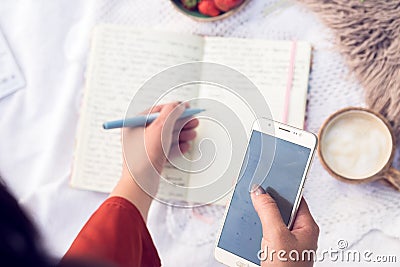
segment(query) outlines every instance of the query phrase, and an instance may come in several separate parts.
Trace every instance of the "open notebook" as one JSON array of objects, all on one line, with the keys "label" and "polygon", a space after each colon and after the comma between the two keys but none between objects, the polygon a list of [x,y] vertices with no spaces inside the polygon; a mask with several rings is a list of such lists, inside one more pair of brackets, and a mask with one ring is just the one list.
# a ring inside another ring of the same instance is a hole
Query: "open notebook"
[{"label": "open notebook", "polygon": [[[248,76],[258,88],[267,100],[275,120],[282,121],[299,128],[303,128],[310,66],[311,47],[308,43],[300,42],[211,37],[204,37],[188,34],[143,30],[121,25],[99,25],[94,29],[86,79],[86,83],[78,127],[71,180],[70,185],[77,188],[105,192],[110,192],[118,180],[122,169],[122,159],[120,130],[106,131],[102,129],[102,122],[123,118],[132,97],[144,82],[158,72],[177,64],[195,61],[202,61],[220,63],[238,70]],[[161,183],[159,193],[160,198],[183,200],[191,202],[205,202],[201,195],[194,195],[183,193],[169,192]],[[178,185],[191,185],[191,175],[181,173],[170,165],[165,168],[163,175]],[[174,100],[184,100],[208,93],[196,91],[173,96]],[[198,136],[216,135],[200,125],[198,132]],[[205,96],[219,100],[224,97],[214,93]],[[204,179],[213,180],[213,174],[209,172],[202,175]],[[149,108],[153,103],[140,103]],[[250,132],[251,122],[246,126]],[[214,136],[222,140],[221,136]],[[232,177],[232,182],[236,177]]]}]

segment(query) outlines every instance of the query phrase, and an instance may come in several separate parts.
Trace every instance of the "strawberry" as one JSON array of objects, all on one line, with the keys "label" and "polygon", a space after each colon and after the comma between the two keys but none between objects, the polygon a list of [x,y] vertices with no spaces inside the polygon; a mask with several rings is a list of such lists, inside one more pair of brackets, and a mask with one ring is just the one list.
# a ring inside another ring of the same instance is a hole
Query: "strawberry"
[{"label": "strawberry", "polygon": [[200,0],[199,4],[198,5],[198,9],[201,14],[207,15],[212,17],[217,16],[220,14],[220,11],[216,6],[214,2],[214,0]]},{"label": "strawberry", "polygon": [[196,9],[198,2],[198,0],[181,0],[181,2],[185,8],[189,10],[193,10]]},{"label": "strawberry", "polygon": [[224,12],[226,12],[236,7],[242,3],[244,1],[242,0],[214,0],[214,2],[218,9]]}]

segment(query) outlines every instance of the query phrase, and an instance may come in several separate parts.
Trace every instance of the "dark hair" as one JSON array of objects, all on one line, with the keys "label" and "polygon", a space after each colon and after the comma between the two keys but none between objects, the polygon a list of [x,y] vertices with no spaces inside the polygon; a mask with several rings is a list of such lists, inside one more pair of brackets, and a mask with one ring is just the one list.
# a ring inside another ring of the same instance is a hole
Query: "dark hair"
[{"label": "dark hair", "polygon": [[2,266],[51,266],[50,261],[43,251],[39,243],[39,237],[35,227],[23,211],[16,200],[7,189],[0,178],[0,261]]},{"label": "dark hair", "polygon": [[45,252],[40,244],[40,240],[38,232],[26,214],[22,209],[16,200],[8,190],[0,176],[0,265],[8,267],[24,267],[28,266],[41,267],[52,267],[56,266],[61,267],[110,267],[110,264],[91,259],[77,258],[72,258],[64,259],[59,263],[55,260],[50,258]]}]

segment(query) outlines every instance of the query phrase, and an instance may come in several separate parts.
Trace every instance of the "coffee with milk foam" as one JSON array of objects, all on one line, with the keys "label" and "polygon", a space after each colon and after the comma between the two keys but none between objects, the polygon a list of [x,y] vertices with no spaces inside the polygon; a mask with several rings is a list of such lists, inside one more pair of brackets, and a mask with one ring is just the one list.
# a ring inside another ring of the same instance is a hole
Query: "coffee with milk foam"
[{"label": "coffee with milk foam", "polygon": [[354,111],[338,115],[327,127],[321,145],[322,153],[326,162],[333,171],[346,178],[357,179],[362,179],[372,176],[380,171],[388,161],[391,155],[392,145],[391,133],[384,123],[376,117],[366,112],[360,111]]}]

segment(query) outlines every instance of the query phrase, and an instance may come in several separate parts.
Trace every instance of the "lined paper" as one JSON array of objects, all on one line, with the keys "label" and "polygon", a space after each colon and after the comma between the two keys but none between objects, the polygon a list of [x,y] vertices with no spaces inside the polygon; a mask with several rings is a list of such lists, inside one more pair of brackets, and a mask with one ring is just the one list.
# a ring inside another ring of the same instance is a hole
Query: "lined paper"
[{"label": "lined paper", "polygon": [[[157,73],[171,66],[190,61],[199,61],[202,56],[202,39],[196,36],[168,33],[155,33],[148,31],[137,30],[129,27],[111,25],[102,25],[95,28],[93,35],[92,46],[86,80],[86,85],[78,129],[71,185],[79,188],[104,192],[110,192],[120,177],[122,169],[122,157],[120,129],[104,131],[101,125],[106,121],[123,118],[130,102],[135,93],[145,81]],[[150,91],[147,103],[146,98],[142,98],[142,111],[155,104],[151,101],[153,95],[160,95],[158,91]],[[182,100],[196,96],[192,91],[188,91],[184,95],[181,90],[179,96],[171,94],[169,98],[176,100]]]}]

